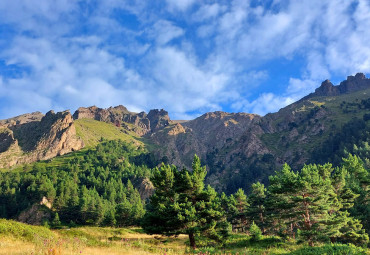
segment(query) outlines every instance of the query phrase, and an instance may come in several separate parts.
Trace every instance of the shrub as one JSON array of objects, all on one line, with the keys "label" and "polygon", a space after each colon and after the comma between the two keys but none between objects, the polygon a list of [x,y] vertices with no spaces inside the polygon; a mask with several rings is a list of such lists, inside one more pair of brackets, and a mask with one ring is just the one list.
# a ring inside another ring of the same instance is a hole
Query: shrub
[{"label": "shrub", "polygon": [[367,254],[365,250],[361,247],[357,247],[351,244],[348,245],[344,244],[332,244],[330,245],[326,245],[319,247],[305,247],[301,249],[295,251],[287,254],[294,255],[316,255],[323,254],[344,255],[356,254],[359,255],[365,255]]},{"label": "shrub", "polygon": [[262,232],[260,228],[254,223],[254,220],[250,228],[249,233],[250,231],[251,240],[254,241],[258,241],[262,239]]}]

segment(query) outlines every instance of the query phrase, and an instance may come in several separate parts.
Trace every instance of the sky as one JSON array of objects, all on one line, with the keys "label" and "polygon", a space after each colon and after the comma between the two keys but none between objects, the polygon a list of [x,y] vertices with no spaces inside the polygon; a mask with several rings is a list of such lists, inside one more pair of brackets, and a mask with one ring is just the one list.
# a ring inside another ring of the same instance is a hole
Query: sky
[{"label": "sky", "polygon": [[208,111],[244,112],[262,114],[274,112],[312,92],[327,78],[337,85],[348,76],[362,71],[369,78],[370,69],[370,0],[222,0],[218,1],[186,0],[56,0],[50,1],[28,0],[0,0],[0,119],[36,111],[46,112],[50,110],[61,111],[68,109],[73,112],[79,107],[96,106],[106,108],[110,106],[123,105],[133,112],[147,111],[162,108],[168,111],[171,119],[192,119]]}]

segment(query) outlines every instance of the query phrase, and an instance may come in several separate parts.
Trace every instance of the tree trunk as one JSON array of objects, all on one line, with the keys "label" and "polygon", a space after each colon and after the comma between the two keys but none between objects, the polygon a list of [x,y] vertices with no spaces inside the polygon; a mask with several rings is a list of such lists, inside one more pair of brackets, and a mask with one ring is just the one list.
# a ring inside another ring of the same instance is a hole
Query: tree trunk
[{"label": "tree trunk", "polygon": [[314,243],[312,239],[310,238],[308,241],[309,246],[312,247],[314,246]]},{"label": "tree trunk", "polygon": [[194,234],[193,233],[189,233],[189,237],[190,245],[194,250],[196,247]]},{"label": "tree trunk", "polygon": [[265,228],[264,225],[265,227],[263,213],[261,207],[260,209],[260,213],[259,214],[262,227],[262,233],[265,234]]}]

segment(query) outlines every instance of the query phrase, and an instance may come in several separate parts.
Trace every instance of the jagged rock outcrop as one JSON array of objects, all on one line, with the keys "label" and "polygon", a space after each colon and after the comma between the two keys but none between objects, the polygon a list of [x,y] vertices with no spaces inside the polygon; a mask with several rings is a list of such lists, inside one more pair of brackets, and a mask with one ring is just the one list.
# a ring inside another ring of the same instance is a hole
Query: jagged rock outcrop
[{"label": "jagged rock outcrop", "polygon": [[[167,112],[162,109],[160,110],[156,109],[150,111],[147,115],[145,112],[135,113],[128,111],[126,107],[119,105],[121,106],[111,107],[107,109],[99,108],[95,106],[87,107],[80,107],[73,115],[74,119],[80,119],[85,118],[112,123],[117,126],[121,126],[127,129],[135,132],[141,136],[151,132],[153,132],[165,127],[171,122]],[[127,125],[128,123],[133,125],[138,128],[133,128]]]},{"label": "jagged rock outcrop", "polygon": [[44,196],[40,202],[41,203],[36,203],[20,213],[17,219],[18,221],[29,224],[34,225],[41,225],[45,221],[49,221],[50,223],[51,217],[51,211],[52,203],[45,197]]},{"label": "jagged rock outcrop", "polygon": [[51,111],[40,119],[38,114],[34,117],[23,119],[21,121],[12,119],[3,121],[3,125],[0,129],[0,168],[10,167],[18,164],[34,162],[40,160],[45,160],[83,148],[83,141],[76,136],[76,131],[70,111],[55,113]]},{"label": "jagged rock outcrop", "polygon": [[150,122],[150,128],[152,132],[163,128],[169,125],[170,123],[170,119],[168,115],[168,112],[162,109],[161,110],[155,109],[151,110],[150,110],[147,116]]},{"label": "jagged rock outcrop", "polygon": [[358,73],[354,76],[348,76],[346,80],[340,83],[339,85],[335,86],[328,80],[326,80],[322,83],[320,87],[315,90],[315,92],[310,94],[302,99],[303,100],[313,97],[322,96],[336,96],[347,93],[351,93],[357,91],[365,89],[370,88],[370,79],[365,77],[366,76],[362,73]]},{"label": "jagged rock outcrop", "polygon": [[84,147],[83,141],[76,136],[76,130],[74,125],[72,116],[69,111],[54,113],[53,111],[49,111],[43,118],[40,123],[40,129],[43,133],[41,137],[37,143],[35,149],[37,156],[41,159],[49,159],[58,155],[63,155],[69,152],[78,150]]},{"label": "jagged rock outcrop", "polygon": [[151,197],[154,193],[155,190],[153,185],[151,181],[147,178],[139,178],[135,183],[135,187],[138,191],[142,200],[145,201]]},{"label": "jagged rock outcrop", "polygon": [[324,80],[326,81],[322,82],[321,86],[315,90],[315,96],[335,96],[339,94],[340,94],[340,92],[338,88],[338,86],[334,86],[329,80]]},{"label": "jagged rock outcrop", "polygon": [[19,125],[32,122],[39,121],[41,120],[44,115],[40,112],[32,112],[34,113],[29,113],[18,116],[11,118],[3,120],[0,120],[0,128],[4,128],[12,126]]}]

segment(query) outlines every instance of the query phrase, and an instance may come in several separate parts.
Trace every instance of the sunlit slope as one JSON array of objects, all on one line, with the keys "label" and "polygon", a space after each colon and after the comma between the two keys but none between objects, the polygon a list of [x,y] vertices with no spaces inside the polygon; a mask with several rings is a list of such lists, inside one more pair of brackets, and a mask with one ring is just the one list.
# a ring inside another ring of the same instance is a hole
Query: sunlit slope
[{"label": "sunlit slope", "polygon": [[76,130],[77,136],[81,138],[84,141],[85,147],[93,147],[97,145],[102,139],[111,140],[120,140],[137,145],[137,146],[144,145],[139,139],[139,136],[134,132],[126,130],[122,127],[118,127],[110,123],[108,123],[91,119],[79,119],[74,121],[76,126]]}]

